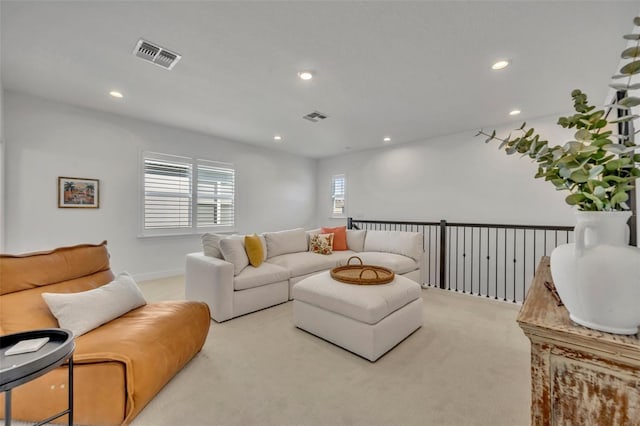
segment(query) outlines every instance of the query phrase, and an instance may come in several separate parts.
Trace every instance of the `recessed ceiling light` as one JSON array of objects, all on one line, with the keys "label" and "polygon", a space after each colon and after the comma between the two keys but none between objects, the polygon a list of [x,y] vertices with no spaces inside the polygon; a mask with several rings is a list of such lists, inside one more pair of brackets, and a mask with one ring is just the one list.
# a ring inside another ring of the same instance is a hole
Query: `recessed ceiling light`
[{"label": "recessed ceiling light", "polygon": [[391,138],[389,137],[384,137],[383,142],[387,143],[391,141]]},{"label": "recessed ceiling light", "polygon": [[276,141],[281,141],[282,139],[283,138],[279,135],[276,135],[272,138]]},{"label": "recessed ceiling light", "polygon": [[121,92],[117,91],[110,91],[109,93],[112,97],[117,98],[123,98],[123,94]]},{"label": "recessed ceiling light", "polygon": [[299,78],[303,80],[309,80],[313,78],[313,73],[310,71],[302,71],[298,73]]},{"label": "recessed ceiling light", "polygon": [[509,65],[509,61],[505,60],[501,60],[494,63],[491,68],[494,70],[500,70],[505,68]]},{"label": "recessed ceiling light", "polygon": [[515,109],[511,111],[510,110],[509,115],[513,116],[517,115],[521,113],[521,111],[517,109]]}]

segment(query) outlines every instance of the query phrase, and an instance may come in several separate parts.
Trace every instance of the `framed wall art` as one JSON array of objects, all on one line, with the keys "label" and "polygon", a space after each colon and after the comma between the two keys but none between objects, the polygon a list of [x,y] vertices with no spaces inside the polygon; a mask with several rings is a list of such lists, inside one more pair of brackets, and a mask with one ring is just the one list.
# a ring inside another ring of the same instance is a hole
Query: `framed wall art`
[{"label": "framed wall art", "polygon": [[58,177],[58,208],[99,208],[99,179],[94,179],[67,177]]}]

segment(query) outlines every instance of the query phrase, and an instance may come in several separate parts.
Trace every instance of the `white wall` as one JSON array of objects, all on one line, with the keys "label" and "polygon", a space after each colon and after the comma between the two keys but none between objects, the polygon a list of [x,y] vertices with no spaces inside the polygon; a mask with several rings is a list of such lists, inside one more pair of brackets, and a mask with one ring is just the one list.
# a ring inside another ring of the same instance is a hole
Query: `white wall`
[{"label": "white wall", "polygon": [[[4,146],[5,148],[4,139],[4,94],[1,71],[1,62],[0,65],[0,253],[4,251],[5,231],[4,222],[5,224],[5,212],[4,189],[5,175]],[[0,32],[0,47],[2,44],[2,38]],[[0,6],[0,22],[1,20],[1,12],[2,8]]]},{"label": "white wall", "polygon": [[[438,221],[442,219],[449,221],[491,223],[553,225],[573,225],[573,210],[563,202],[567,193],[556,191],[550,183],[533,178],[538,167],[527,158],[508,156],[497,148],[499,143],[484,144],[484,138],[474,137],[476,130],[409,144],[393,145],[373,150],[350,153],[335,157],[323,159],[318,162],[318,223],[344,224],[345,220],[329,220],[331,175],[346,172],[346,208],[348,216],[364,219],[397,219],[421,221]],[[554,118],[529,123],[555,144],[564,143],[568,138],[566,131],[557,126]],[[505,135],[520,122],[500,130]]]},{"label": "white wall", "polygon": [[[190,156],[233,163],[236,168],[236,227],[238,232],[260,232],[301,226],[308,227],[315,225],[315,161],[276,151],[262,149],[241,143],[225,141],[210,136],[76,107],[13,92],[5,91],[6,187],[6,251],[13,253],[47,249],[86,242],[95,243],[107,238],[114,271],[127,270],[139,279],[178,273],[184,268],[184,254],[201,249],[199,236],[139,238],[139,153],[143,150]],[[100,209],[57,209],[57,176],[93,178],[100,179]]]}]

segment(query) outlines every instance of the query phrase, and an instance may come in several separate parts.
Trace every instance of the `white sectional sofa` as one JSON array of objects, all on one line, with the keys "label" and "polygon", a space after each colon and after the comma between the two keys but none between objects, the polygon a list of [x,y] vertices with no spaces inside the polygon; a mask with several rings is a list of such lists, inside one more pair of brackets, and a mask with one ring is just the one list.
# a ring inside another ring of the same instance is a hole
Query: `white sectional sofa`
[{"label": "white sectional sofa", "polygon": [[291,300],[293,286],[301,280],[310,276],[345,264],[351,256],[358,256],[364,263],[388,267],[396,273],[422,283],[423,234],[415,232],[364,230],[346,230],[347,249],[326,255],[309,251],[309,235],[320,233],[320,229],[309,231],[299,228],[277,232],[267,232],[259,236],[264,250],[264,262],[258,267],[248,265],[248,259],[243,249],[243,237],[218,235],[205,242],[206,252],[189,253],[186,257],[185,288],[187,300],[205,301],[209,306],[212,318],[220,322]]}]

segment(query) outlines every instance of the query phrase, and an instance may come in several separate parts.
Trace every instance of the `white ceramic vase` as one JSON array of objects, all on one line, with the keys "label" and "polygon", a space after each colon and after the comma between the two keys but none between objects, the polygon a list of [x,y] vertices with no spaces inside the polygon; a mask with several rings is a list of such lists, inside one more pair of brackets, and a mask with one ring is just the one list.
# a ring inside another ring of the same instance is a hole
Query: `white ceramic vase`
[{"label": "white ceramic vase", "polygon": [[574,231],[574,243],[562,245],[553,250],[551,257],[551,273],[557,290],[573,321],[586,327],[615,334],[636,334],[640,325],[640,248],[628,246],[629,232],[627,221],[631,214],[627,211],[601,212],[590,212],[576,211],[577,222]]}]

